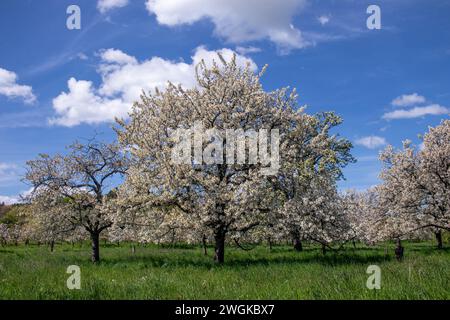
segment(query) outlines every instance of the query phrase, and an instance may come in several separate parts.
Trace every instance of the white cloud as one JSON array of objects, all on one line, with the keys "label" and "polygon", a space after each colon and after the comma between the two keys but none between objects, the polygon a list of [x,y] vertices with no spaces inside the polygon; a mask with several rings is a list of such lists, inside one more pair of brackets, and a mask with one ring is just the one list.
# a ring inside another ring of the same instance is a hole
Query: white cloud
[{"label": "white cloud", "polygon": [[[0,186],[4,187],[14,185],[16,185],[23,173],[20,170],[19,166],[13,163],[6,163],[0,162]],[[20,195],[12,196],[0,195],[0,203],[12,204],[20,201]],[[24,194],[26,193],[21,193]]]},{"label": "white cloud", "polygon": [[70,78],[68,82],[69,93],[63,92],[53,100],[53,107],[59,116],[58,118],[49,119],[51,124],[58,124],[66,126],[72,126],[77,125],[83,122],[91,124],[107,121],[113,121],[115,117],[124,117],[129,108],[121,99],[110,99],[99,96],[97,96],[92,86],[92,82],[82,80],[78,81],[74,78]]},{"label": "white cloud", "polygon": [[17,178],[18,174],[18,168],[16,164],[6,163],[1,163],[0,161],[0,183],[10,182],[11,181]]},{"label": "white cloud", "polygon": [[419,150],[422,151],[424,150],[425,146],[423,142],[421,142],[418,146]]},{"label": "white cloud", "polygon": [[30,195],[33,189],[32,188],[28,190],[21,192],[19,195],[9,196],[0,195],[0,203],[5,203],[3,204],[9,205],[22,202],[22,198],[27,196]]},{"label": "white cloud", "polygon": [[420,107],[415,107],[411,109],[407,110],[405,109],[397,110],[383,114],[383,119],[389,120],[398,119],[408,119],[426,116],[427,115],[437,115],[448,114],[450,113],[450,109],[447,108],[438,104],[434,104],[426,106]]},{"label": "white cloud", "polygon": [[425,103],[426,100],[424,96],[418,95],[417,93],[413,93],[411,94],[405,94],[398,97],[394,99],[391,103],[394,106],[400,107],[404,107],[411,106],[423,103]]},{"label": "white cloud", "polygon": [[0,203],[3,203],[7,205],[15,204],[15,203],[19,202],[19,198],[18,197],[4,196],[0,195]]},{"label": "white cloud", "polygon": [[360,145],[370,149],[374,149],[378,148],[387,144],[385,138],[377,136],[367,136],[356,140],[355,143],[358,145]]},{"label": "white cloud", "polygon": [[191,57],[193,61],[191,65],[192,68],[195,69],[195,65],[199,63],[203,60],[205,61],[206,65],[211,66],[214,60],[217,61],[219,60],[217,55],[219,52],[226,61],[230,61],[234,54],[236,54],[236,62],[238,66],[245,67],[248,63],[252,71],[257,71],[257,66],[252,59],[236,53],[233,50],[225,48],[218,50],[208,50],[203,46],[199,46],[201,47],[196,48],[194,55]]},{"label": "white cloud", "polygon": [[17,74],[11,71],[5,70],[7,69],[0,68],[0,95],[3,95],[9,98],[22,98],[26,104],[30,104],[34,102],[36,98],[32,91],[32,87],[27,85],[19,85],[16,80],[18,79]]},{"label": "white cloud", "polygon": [[127,0],[99,0],[97,3],[97,9],[102,13],[104,13],[112,9],[117,8],[123,7],[127,5],[129,1]]},{"label": "white cloud", "polygon": [[0,173],[2,173],[3,174],[5,170],[7,170],[11,168],[16,167],[15,165],[11,164],[4,163],[0,163]]},{"label": "white cloud", "polygon": [[235,50],[240,54],[245,55],[252,53],[257,53],[263,51],[260,48],[252,46],[246,47],[241,46],[237,46]]},{"label": "white cloud", "polygon": [[81,52],[77,54],[77,57],[81,60],[87,60],[89,59],[87,55],[82,52]]},{"label": "white cloud", "polygon": [[120,50],[112,49],[107,49],[109,50],[104,50],[101,52],[101,56],[102,60],[106,63],[116,63],[121,65],[126,64],[136,64],[137,62],[136,58],[133,57],[127,54],[126,54]]},{"label": "white cloud", "polygon": [[[235,52],[229,49],[223,49],[215,51],[210,51],[203,47],[198,47],[191,58],[191,63],[171,61],[156,57],[140,62],[136,58],[116,49],[108,49],[100,52],[101,61],[98,70],[103,80],[97,89],[91,81],[79,80],[72,78],[68,80],[68,92],[63,92],[53,99],[53,107],[56,112],[57,116],[51,119],[49,123],[66,126],[74,126],[83,123],[91,124],[114,121],[115,117],[126,119],[134,101],[138,100],[142,90],[150,91],[157,87],[163,90],[169,81],[175,84],[180,84],[187,89],[195,86],[195,66],[203,59],[207,65],[211,65],[213,60],[218,60],[217,52],[220,52],[224,59],[229,60]],[[236,55],[237,65],[244,66],[249,63],[251,68],[254,72],[258,68],[251,59],[241,55]]]},{"label": "white cloud", "polygon": [[209,19],[214,25],[214,33],[229,42],[240,43],[264,39],[268,39],[276,44],[282,53],[295,48],[302,48],[310,44],[303,37],[301,31],[292,25],[293,17],[306,5],[306,0],[232,0],[225,1],[221,0],[147,0],[146,5],[148,12],[155,15],[159,24],[170,26],[175,26],[185,24],[192,24],[203,19]]},{"label": "white cloud", "polygon": [[324,15],[320,16],[317,19],[322,26],[326,24],[330,21],[330,16]]}]

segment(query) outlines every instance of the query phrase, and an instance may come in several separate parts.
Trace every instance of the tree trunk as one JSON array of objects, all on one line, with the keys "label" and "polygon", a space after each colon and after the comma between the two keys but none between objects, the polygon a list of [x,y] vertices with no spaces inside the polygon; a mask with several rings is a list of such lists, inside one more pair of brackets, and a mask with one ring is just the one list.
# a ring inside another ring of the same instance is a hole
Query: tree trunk
[{"label": "tree trunk", "polygon": [[295,236],[294,237],[294,247],[295,251],[299,252],[303,250],[302,243],[299,236],[297,235]]},{"label": "tree trunk", "polygon": [[401,240],[399,237],[397,240],[397,247],[395,249],[395,254],[398,261],[401,261],[403,259],[404,249],[401,244]]},{"label": "tree trunk", "polygon": [[172,229],[172,233],[171,244],[170,244],[173,248],[175,245],[175,240],[176,234],[175,229]]},{"label": "tree trunk", "polygon": [[322,254],[324,254],[325,256],[326,252],[326,245],[324,244],[322,244]]},{"label": "tree trunk", "polygon": [[92,253],[91,260],[93,263],[97,263],[100,261],[100,257],[99,238],[99,233],[97,232],[91,232],[92,249]]},{"label": "tree trunk", "polygon": [[225,233],[223,230],[219,230],[215,235],[215,250],[214,261],[219,264],[223,264],[224,262],[225,239]]},{"label": "tree trunk", "polygon": [[53,239],[50,243],[50,251],[53,252],[54,252],[54,248],[55,242]]},{"label": "tree trunk", "polygon": [[207,242],[206,235],[203,235],[202,240],[202,241],[204,252],[205,257],[207,254]]},{"label": "tree trunk", "polygon": [[136,252],[136,248],[134,244],[132,244],[131,248],[132,254],[135,254]]},{"label": "tree trunk", "polygon": [[438,249],[442,249],[443,247],[442,237],[442,233],[441,230],[440,230],[435,233],[435,234],[437,242],[437,247]]},{"label": "tree trunk", "polygon": [[268,239],[269,249],[272,250],[272,241],[271,237],[268,237]]}]

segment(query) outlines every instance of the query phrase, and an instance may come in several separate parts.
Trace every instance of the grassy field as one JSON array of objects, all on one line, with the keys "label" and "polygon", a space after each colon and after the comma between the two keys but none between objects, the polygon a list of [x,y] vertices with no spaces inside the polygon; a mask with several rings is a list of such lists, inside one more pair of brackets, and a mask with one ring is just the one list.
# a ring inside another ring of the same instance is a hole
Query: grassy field
[{"label": "grassy field", "polygon": [[[209,248],[209,256],[205,257],[200,247],[165,248],[156,246],[139,247],[133,255],[128,244],[124,244],[119,247],[111,245],[103,246],[101,252],[103,261],[98,265],[92,265],[89,261],[89,246],[57,245],[51,254],[46,246],[14,246],[0,247],[0,299],[450,299],[450,249],[437,250],[431,242],[405,244],[405,259],[398,263],[393,256],[393,246],[367,247],[360,246],[337,253],[328,252],[324,257],[316,246],[307,246],[303,252],[294,252],[287,246],[275,247],[271,250],[262,246],[249,251],[243,251],[237,248],[227,247],[225,266],[216,266],[211,261],[212,248]],[[380,266],[382,273],[381,290],[366,289],[367,267],[373,264]],[[69,290],[66,286],[66,268],[70,265],[78,265],[81,269],[81,290]]]}]

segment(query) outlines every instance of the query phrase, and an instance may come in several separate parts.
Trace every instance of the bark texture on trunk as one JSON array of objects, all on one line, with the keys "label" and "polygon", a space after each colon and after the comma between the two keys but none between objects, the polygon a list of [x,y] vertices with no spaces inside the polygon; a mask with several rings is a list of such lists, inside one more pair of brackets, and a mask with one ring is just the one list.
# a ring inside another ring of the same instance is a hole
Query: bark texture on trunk
[{"label": "bark texture on trunk", "polygon": [[53,252],[54,252],[54,249],[55,241],[52,240],[50,244],[50,251]]},{"label": "bark texture on trunk", "polygon": [[204,253],[205,257],[207,254],[207,240],[206,235],[203,235],[202,237],[202,241]]},{"label": "bark texture on trunk", "polygon": [[[227,232],[227,226],[222,223],[217,224],[214,232],[215,250],[214,257],[214,261],[219,264],[223,264],[224,262],[225,241],[225,237]],[[216,215],[219,217],[225,217],[225,205],[226,204],[218,202],[220,203],[216,203]]]},{"label": "bark texture on trunk", "polygon": [[91,232],[92,249],[92,253],[91,260],[93,263],[97,263],[100,261],[100,257],[99,238],[99,233],[97,232]]},{"label": "bark texture on trunk", "polygon": [[442,249],[443,247],[442,237],[442,233],[441,230],[440,230],[435,233],[435,234],[437,242],[437,247],[438,249]]},{"label": "bark texture on trunk", "polygon": [[404,247],[402,247],[401,242],[401,241],[398,237],[397,242],[397,247],[395,249],[395,255],[398,261],[401,261],[403,259],[404,251]]},{"label": "bark texture on trunk", "polygon": [[294,237],[294,250],[298,252],[302,251],[303,249],[302,243],[299,236],[297,235],[295,236]]},{"label": "bark texture on trunk", "polygon": [[224,262],[225,239],[225,233],[223,230],[219,230],[214,236],[215,240],[215,251],[214,260],[216,263],[223,264]]}]

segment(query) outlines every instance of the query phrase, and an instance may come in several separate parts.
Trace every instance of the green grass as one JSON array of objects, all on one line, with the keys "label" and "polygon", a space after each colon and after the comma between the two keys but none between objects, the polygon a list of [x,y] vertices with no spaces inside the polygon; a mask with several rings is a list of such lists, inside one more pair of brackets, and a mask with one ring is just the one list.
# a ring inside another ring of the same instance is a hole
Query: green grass
[{"label": "green grass", "polygon": [[[132,254],[129,245],[124,244],[119,247],[111,245],[101,247],[102,262],[96,266],[89,262],[89,246],[57,245],[51,254],[46,246],[14,246],[0,247],[0,299],[450,299],[450,249],[437,250],[431,242],[405,244],[405,259],[399,263],[393,258],[393,244],[376,247],[358,246],[357,250],[350,247],[339,253],[328,252],[324,257],[316,246],[307,246],[303,252],[295,252],[285,245],[271,249],[261,246],[247,252],[233,247],[226,247],[226,265],[218,266],[211,262],[212,249],[209,247],[209,256],[204,256],[200,247],[181,246],[176,248],[165,248],[156,246],[138,247],[136,253]],[[382,274],[381,290],[367,290],[366,285],[366,268],[373,263],[381,267]],[[66,286],[66,268],[70,265],[78,265],[81,269],[82,290],[68,290]]]}]

